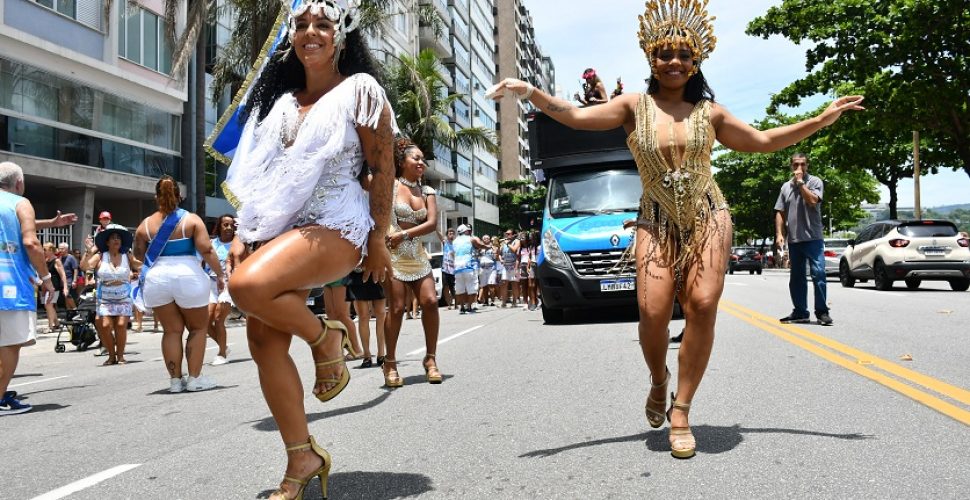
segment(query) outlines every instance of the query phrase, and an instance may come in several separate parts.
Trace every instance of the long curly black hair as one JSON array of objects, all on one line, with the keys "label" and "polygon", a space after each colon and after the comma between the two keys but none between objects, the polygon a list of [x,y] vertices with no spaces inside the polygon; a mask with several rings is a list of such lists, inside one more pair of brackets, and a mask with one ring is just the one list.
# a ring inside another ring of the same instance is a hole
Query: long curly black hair
[{"label": "long curly black hair", "polygon": [[[253,111],[258,113],[258,120],[262,121],[269,113],[276,100],[285,93],[296,91],[305,88],[306,74],[303,65],[298,59],[288,38],[284,38],[279,44],[251,90],[246,107],[240,115],[240,121],[244,123]],[[338,61],[338,71],[346,77],[359,73],[366,73],[373,77],[382,85],[379,68],[372,56],[366,42],[360,30],[354,30],[347,34],[344,48]]]},{"label": "long curly black hair", "polygon": [[[709,86],[702,72],[698,67],[697,73],[690,77],[686,84],[684,94],[684,100],[692,104],[696,104],[702,100],[708,100],[714,103],[715,99],[714,92]],[[654,94],[658,92],[660,87],[659,82],[655,76],[651,75],[648,84],[647,94]]]}]

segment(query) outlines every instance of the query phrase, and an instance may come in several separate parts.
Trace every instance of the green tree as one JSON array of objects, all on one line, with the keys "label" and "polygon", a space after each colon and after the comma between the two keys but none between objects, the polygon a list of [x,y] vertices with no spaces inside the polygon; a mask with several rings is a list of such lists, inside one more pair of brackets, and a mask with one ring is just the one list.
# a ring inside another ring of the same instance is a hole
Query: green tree
[{"label": "green tree", "polygon": [[[754,154],[729,151],[712,160],[712,164],[717,170],[715,178],[731,207],[735,233],[742,240],[757,239],[774,236],[774,207],[782,184],[791,179],[790,160],[793,153],[800,152],[809,157],[809,172],[823,179],[825,184],[822,212],[826,223],[831,217],[831,226],[835,229],[851,226],[865,213],[860,210],[861,202],[878,202],[879,196],[874,179],[863,169],[854,164],[841,164],[826,155],[827,134],[823,132],[804,140],[796,145],[776,152]],[[782,115],[775,115],[754,124],[756,128],[765,129],[800,121],[809,115],[790,117]]]},{"label": "green tree", "polygon": [[842,84],[849,83],[867,92],[879,91],[866,99],[871,120],[887,131],[903,128],[920,131],[925,138],[927,148],[940,158],[940,163],[963,169],[970,176],[970,77],[970,13],[965,0],[784,0],[780,6],[773,7],[748,25],[746,33],[767,38],[772,35],[781,35],[797,43],[808,41],[813,46],[807,52],[807,76],[794,82],[773,97],[769,113],[781,105],[797,106],[803,97],[837,91]]},{"label": "green tree", "polygon": [[447,85],[442,76],[444,69],[436,55],[430,50],[423,50],[415,57],[403,54],[388,70],[385,84],[402,134],[411,138],[430,160],[434,160],[434,144],[442,144],[454,149],[468,149],[478,146],[497,153],[494,131],[481,127],[452,128],[448,117],[455,102],[465,96],[461,94],[447,94]]},{"label": "green tree", "polygon": [[[522,215],[526,212],[530,211],[542,213],[544,207],[547,190],[545,186],[539,186],[535,189],[529,190],[531,183],[525,180],[509,180],[499,182],[500,193],[498,197],[498,205],[500,216],[500,227],[505,228],[515,228],[524,229]],[[541,225],[538,223],[536,229]]]}]

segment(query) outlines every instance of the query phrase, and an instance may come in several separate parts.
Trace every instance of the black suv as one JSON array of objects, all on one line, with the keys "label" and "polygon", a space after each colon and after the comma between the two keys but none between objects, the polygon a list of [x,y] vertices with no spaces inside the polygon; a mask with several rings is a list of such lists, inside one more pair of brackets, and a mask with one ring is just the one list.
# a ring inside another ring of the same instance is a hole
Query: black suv
[{"label": "black suv", "polygon": [[755,247],[736,247],[732,249],[728,266],[728,272],[733,275],[735,271],[740,271],[747,270],[751,274],[762,274],[763,268],[763,256]]}]

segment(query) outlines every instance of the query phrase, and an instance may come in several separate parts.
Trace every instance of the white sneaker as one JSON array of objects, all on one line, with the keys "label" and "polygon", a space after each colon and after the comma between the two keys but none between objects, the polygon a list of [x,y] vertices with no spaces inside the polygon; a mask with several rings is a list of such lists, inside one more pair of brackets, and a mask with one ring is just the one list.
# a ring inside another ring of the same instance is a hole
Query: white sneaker
[{"label": "white sneaker", "polygon": [[183,376],[183,378],[174,378],[170,379],[170,386],[169,393],[178,393],[183,392],[186,388],[185,380]]},{"label": "white sneaker", "polygon": [[194,377],[190,376],[185,386],[185,390],[192,392],[205,391],[216,387],[217,385],[213,380],[206,376]]},{"label": "white sneaker", "polygon": [[227,364],[228,362],[227,358],[222,356],[217,355],[210,364],[213,366],[217,366]]}]

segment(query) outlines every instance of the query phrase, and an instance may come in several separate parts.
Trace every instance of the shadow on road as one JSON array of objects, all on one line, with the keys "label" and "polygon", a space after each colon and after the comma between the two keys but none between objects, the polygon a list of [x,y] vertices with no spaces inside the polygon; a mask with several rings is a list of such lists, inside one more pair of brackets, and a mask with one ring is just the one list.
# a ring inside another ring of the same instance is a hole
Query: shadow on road
[{"label": "shadow on road", "polygon": [[[323,419],[367,410],[376,406],[383,402],[390,397],[392,391],[388,391],[370,401],[361,404],[324,412],[308,414],[307,416],[308,424]],[[271,416],[257,421],[253,421],[249,422],[254,424],[253,428],[260,431],[279,431],[277,424]],[[311,399],[310,403],[315,402]]]},{"label": "shadow on road", "polygon": [[[814,436],[847,440],[859,440],[874,439],[872,435],[853,433],[838,434],[796,429],[772,428],[746,428],[739,425],[729,426],[718,426],[700,425],[691,427],[697,443],[697,451],[702,453],[717,454],[732,450],[744,440],[744,434],[771,433]],[[668,431],[664,429],[660,429],[633,435],[589,441],[556,448],[532,451],[519,456],[519,458],[543,458],[571,450],[607,444],[643,441],[651,451],[661,452],[670,450]]]},{"label": "shadow on road", "polygon": [[23,373],[19,374],[15,373],[12,377],[12,379],[24,378],[31,377],[38,377],[43,376],[43,373]]},{"label": "shadow on road", "polygon": [[37,405],[32,405],[32,410],[26,415],[31,415],[43,412],[61,410],[69,407],[72,405],[48,404],[41,404]]},{"label": "shadow on road", "polygon": [[[421,474],[405,473],[355,471],[330,474],[328,481],[328,498],[332,500],[366,498],[370,500],[387,500],[417,496],[434,491],[430,477]],[[308,485],[304,493],[304,498],[322,498],[319,482],[315,477]],[[258,493],[257,498],[262,499],[269,498],[276,489],[271,489]]]}]

